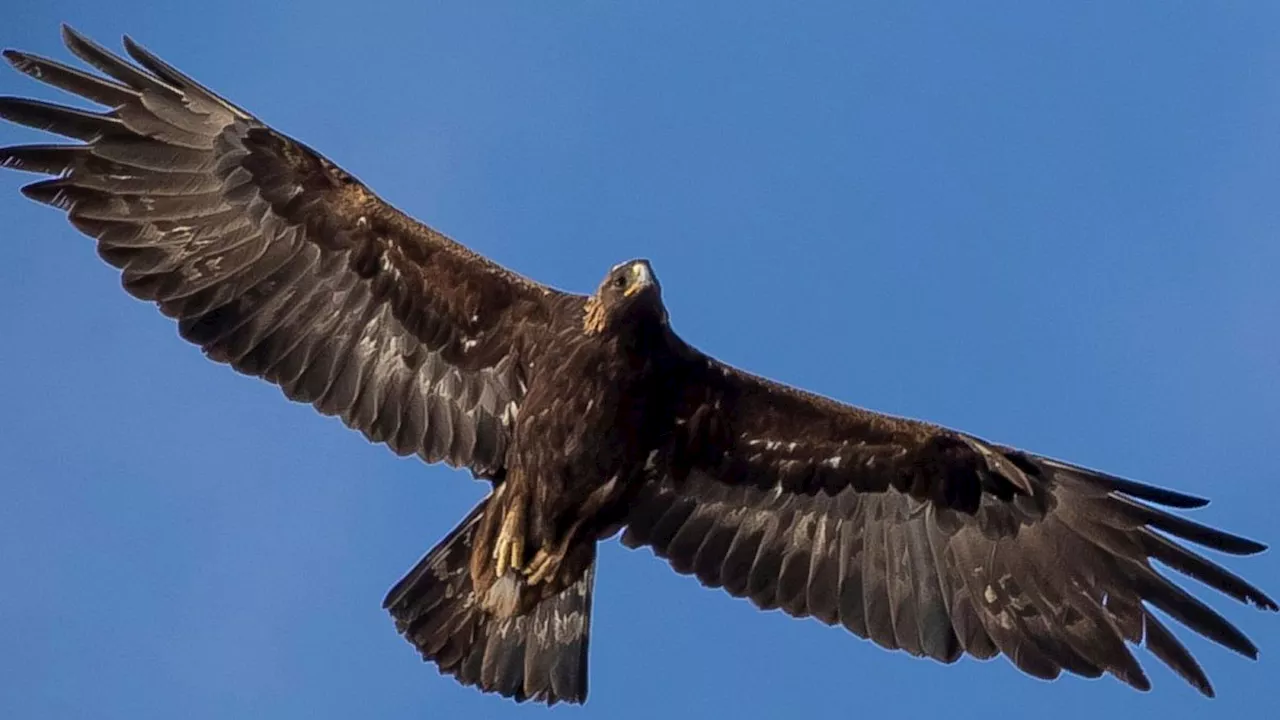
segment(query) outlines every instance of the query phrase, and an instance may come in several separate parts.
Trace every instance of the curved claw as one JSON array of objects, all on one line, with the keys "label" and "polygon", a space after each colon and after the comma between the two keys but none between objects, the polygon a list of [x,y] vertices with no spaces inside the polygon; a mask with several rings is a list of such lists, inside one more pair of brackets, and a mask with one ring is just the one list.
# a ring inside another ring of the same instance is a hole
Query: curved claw
[{"label": "curved claw", "polygon": [[557,565],[554,556],[543,549],[539,549],[524,571],[527,577],[526,582],[531,585],[537,584],[549,579],[553,574]]},{"label": "curved claw", "polygon": [[494,546],[493,557],[495,561],[495,576],[501,578],[510,570],[520,571],[522,567],[525,549],[524,540],[525,527],[523,506],[518,504],[505,515]]}]

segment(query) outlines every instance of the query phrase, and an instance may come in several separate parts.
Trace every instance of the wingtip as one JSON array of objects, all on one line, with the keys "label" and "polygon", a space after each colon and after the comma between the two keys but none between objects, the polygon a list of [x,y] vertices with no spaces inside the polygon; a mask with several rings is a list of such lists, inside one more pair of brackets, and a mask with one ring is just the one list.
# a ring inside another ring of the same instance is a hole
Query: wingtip
[{"label": "wingtip", "polygon": [[1149,692],[1152,688],[1152,684],[1149,678],[1143,669],[1135,661],[1133,670],[1128,673],[1122,673],[1119,678],[1124,682],[1140,692]]},{"label": "wingtip", "polygon": [[40,69],[40,61],[41,59],[27,52],[15,49],[5,49],[2,53],[4,58],[14,69],[23,74],[38,80],[42,80],[42,73]]},{"label": "wingtip", "polygon": [[1111,490],[1133,498],[1143,500],[1178,509],[1195,509],[1204,507],[1211,503],[1209,499],[1128,479],[1098,470],[1047,457],[1033,455],[1032,458],[1054,469],[1103,485]]},{"label": "wingtip", "polygon": [[136,61],[145,64],[149,60],[153,59],[158,60],[158,58],[144,47],[127,34],[125,34],[122,39],[123,46],[127,54]]},{"label": "wingtip", "polygon": [[92,57],[95,52],[110,55],[110,52],[88,37],[68,24],[63,23],[61,27],[61,38],[65,46],[76,56],[86,60],[86,54]]},{"label": "wingtip", "polygon": [[21,70],[20,63],[24,62],[26,56],[24,52],[11,48],[6,48],[0,53],[11,65],[20,70]]},{"label": "wingtip", "polygon": [[1173,491],[1167,491],[1171,493],[1170,502],[1168,506],[1180,509],[1196,509],[1206,507],[1211,503],[1210,499],[1203,497],[1180,493]]},{"label": "wingtip", "polygon": [[60,36],[64,44],[70,45],[75,42],[85,40],[84,36],[72,27],[69,23],[64,22],[60,24]]},{"label": "wingtip", "polygon": [[1184,674],[1180,671],[1174,670],[1180,676],[1194,689],[1205,698],[1213,700],[1216,696],[1216,692],[1210,680],[1197,665],[1194,672],[1190,674]]},{"label": "wingtip", "polygon": [[1125,494],[1131,497],[1156,503],[1171,508],[1186,510],[1202,508],[1210,504],[1210,500],[1206,498],[1113,476],[1109,476],[1108,480],[1115,491]]},{"label": "wingtip", "polygon": [[1236,548],[1230,551],[1233,554],[1245,556],[1258,554],[1267,550],[1268,546],[1260,542],[1247,538],[1236,536]]},{"label": "wingtip", "polygon": [[20,188],[20,192],[29,199],[65,211],[72,210],[72,201],[66,191],[66,185],[61,178],[52,178],[27,184]]},{"label": "wingtip", "polygon": [[48,190],[48,186],[41,182],[30,183],[20,188],[21,194],[30,200],[43,203],[48,204],[53,197],[53,193]]}]

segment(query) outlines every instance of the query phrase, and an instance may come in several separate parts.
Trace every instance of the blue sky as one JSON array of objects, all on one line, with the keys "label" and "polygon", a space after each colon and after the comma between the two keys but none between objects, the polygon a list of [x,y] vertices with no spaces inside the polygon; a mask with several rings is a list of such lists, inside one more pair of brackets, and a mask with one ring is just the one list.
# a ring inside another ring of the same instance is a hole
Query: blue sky
[{"label": "blue sky", "polygon": [[[64,58],[57,23],[67,21],[113,48],[125,32],[282,130],[318,148],[399,206],[502,263],[556,286],[587,292],[614,261],[651,257],[678,332],[723,360],[854,403],[945,423],[1002,442],[1214,498],[1196,517],[1275,544],[1280,472],[1280,81],[1279,5],[1263,3],[991,3],[703,2],[310,3],[307,10],[232,0],[181,11],[176,5],[51,1],[7,6],[0,43]],[[484,494],[466,474],[398,458],[265,385],[205,361],[155,310],[124,295],[115,274],[61,217],[16,193],[25,176],[0,173],[0,362],[5,408],[0,417],[0,717],[533,717],[545,713],[462,688],[421,663],[379,607],[383,593]],[[623,719],[690,715],[991,718],[991,713],[1033,708],[1038,718],[1280,715],[1280,618],[1213,598],[1264,650],[1257,664],[1182,632],[1221,695],[1207,703],[1143,651],[1156,691],[1141,695],[1112,680],[1032,681],[1001,660],[943,666],[885,651],[819,623],[759,612],[612,541],[603,548],[593,629],[590,704],[562,714]],[[1274,594],[1280,593],[1280,553],[1226,562]],[[59,97],[15,73],[4,73],[0,93]],[[2,126],[0,144],[36,141],[39,134]]]}]

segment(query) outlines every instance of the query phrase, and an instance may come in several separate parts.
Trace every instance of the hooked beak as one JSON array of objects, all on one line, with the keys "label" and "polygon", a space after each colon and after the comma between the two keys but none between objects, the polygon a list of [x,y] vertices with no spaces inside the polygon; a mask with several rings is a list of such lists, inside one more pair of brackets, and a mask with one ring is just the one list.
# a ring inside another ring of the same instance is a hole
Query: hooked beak
[{"label": "hooked beak", "polygon": [[643,262],[637,262],[631,265],[630,272],[632,277],[632,281],[624,292],[624,297],[629,297],[652,285],[653,281],[652,274],[647,263]]}]

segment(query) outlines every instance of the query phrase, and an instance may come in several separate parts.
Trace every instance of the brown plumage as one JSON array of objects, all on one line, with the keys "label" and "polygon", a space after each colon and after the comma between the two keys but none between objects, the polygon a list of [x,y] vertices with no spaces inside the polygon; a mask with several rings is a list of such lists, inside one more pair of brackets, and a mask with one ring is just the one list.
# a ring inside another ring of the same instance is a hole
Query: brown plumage
[{"label": "brown plumage", "polygon": [[318,153],[272,129],[125,38],[131,64],[65,28],[67,47],[102,75],[12,50],[4,55],[20,71],[108,108],[97,113],[17,98],[0,98],[0,117],[83,142],[0,149],[0,165],[55,176],[23,188],[29,197],[65,210],[75,227],[96,239],[102,258],[121,270],[125,289],[177,321],[181,335],[213,359],[268,381],[399,453],[464,468],[494,486],[491,495],[391,590],[384,602],[399,630],[424,656],[461,682],[521,700],[582,702],[586,697],[589,624],[597,542],[624,528],[623,543],[650,547],[679,571],[767,608],[840,626],[884,646],[950,663],[965,653],[984,659],[1002,654],[1034,677],[1110,674],[1139,689],[1150,684],[1127,644],[1140,644],[1206,695],[1213,691],[1199,664],[1147,606],[1228,648],[1256,658],[1254,645],[1222,617],[1156,571],[1153,560],[1240,601],[1275,610],[1277,604],[1258,589],[1177,541],[1234,554],[1256,554],[1264,546],[1158,509],[1193,509],[1205,501],[995,444],[952,430],[841,404],[732,369],[688,346],[672,332],[653,270],[645,260],[616,265],[591,297],[560,292],[507,271],[396,210]]}]

